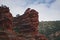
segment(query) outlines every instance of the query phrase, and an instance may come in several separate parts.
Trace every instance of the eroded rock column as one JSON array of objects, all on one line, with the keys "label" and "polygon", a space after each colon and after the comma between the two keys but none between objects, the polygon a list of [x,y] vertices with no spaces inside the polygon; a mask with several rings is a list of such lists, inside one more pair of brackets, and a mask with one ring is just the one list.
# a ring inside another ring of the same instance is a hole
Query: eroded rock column
[{"label": "eroded rock column", "polygon": [[18,36],[20,40],[47,40],[46,37],[39,33],[38,28],[39,23],[38,18],[38,12],[36,10],[28,8],[24,13],[24,14],[16,18],[18,19],[17,22],[17,27],[19,30]]},{"label": "eroded rock column", "polygon": [[3,6],[0,6],[0,29],[1,27],[0,32],[0,40],[16,40],[16,38],[15,35],[16,37],[15,33],[15,31],[14,33],[12,29],[13,25],[13,17],[11,13],[10,12],[9,8],[5,6],[1,5]]}]

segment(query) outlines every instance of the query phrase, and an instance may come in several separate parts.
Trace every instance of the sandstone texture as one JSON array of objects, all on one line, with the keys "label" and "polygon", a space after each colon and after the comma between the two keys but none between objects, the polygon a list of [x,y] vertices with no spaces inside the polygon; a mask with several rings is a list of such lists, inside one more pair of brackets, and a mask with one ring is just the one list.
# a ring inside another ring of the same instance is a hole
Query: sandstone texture
[{"label": "sandstone texture", "polygon": [[15,21],[15,26],[19,29],[19,33],[18,34],[19,40],[47,40],[47,38],[43,35],[39,33],[38,28],[39,23],[38,16],[38,12],[36,10],[28,8],[24,13],[23,15],[19,16],[14,19]]},{"label": "sandstone texture", "polygon": [[[47,38],[43,35],[39,33],[38,28],[39,23],[38,16],[38,12],[36,10],[28,8],[24,13],[23,15],[17,17],[13,17],[11,13],[10,14],[10,10],[9,7],[3,6],[4,5],[0,6],[0,40],[47,40]],[[19,32],[17,34],[13,29],[14,27],[18,28]]]},{"label": "sandstone texture", "polygon": [[3,6],[0,6],[0,40],[16,40],[16,34],[15,36],[16,33],[12,30],[13,24],[13,17],[11,13],[10,12],[9,8],[5,6],[1,5]]}]

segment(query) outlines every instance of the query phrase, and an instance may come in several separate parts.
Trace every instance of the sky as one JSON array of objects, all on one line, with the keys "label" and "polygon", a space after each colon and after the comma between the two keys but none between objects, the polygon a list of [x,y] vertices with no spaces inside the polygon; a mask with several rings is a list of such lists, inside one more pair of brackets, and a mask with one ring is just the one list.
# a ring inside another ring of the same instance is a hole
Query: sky
[{"label": "sky", "polygon": [[14,17],[18,14],[23,15],[25,10],[28,8],[34,9],[39,12],[38,16],[39,14],[39,21],[53,21],[60,20],[60,0],[0,0],[0,6],[3,5],[5,5],[9,7],[10,9],[10,11]]}]

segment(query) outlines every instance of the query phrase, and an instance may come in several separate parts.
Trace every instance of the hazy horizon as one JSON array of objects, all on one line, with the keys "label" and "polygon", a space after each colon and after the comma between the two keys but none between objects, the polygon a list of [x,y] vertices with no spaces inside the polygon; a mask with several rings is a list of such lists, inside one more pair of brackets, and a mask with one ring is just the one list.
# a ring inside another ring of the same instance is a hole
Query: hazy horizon
[{"label": "hazy horizon", "polygon": [[0,7],[2,4],[8,6],[10,9],[10,11],[14,17],[18,14],[23,15],[25,10],[28,8],[30,8],[34,9],[39,12],[39,21],[53,21],[60,20],[60,0],[0,0]]}]

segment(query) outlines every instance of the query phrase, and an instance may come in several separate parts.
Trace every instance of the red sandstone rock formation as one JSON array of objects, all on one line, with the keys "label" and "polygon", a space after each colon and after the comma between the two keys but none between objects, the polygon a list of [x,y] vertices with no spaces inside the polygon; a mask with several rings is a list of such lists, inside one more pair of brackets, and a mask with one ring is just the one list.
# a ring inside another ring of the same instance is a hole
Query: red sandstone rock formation
[{"label": "red sandstone rock formation", "polygon": [[15,34],[15,31],[14,33],[12,29],[13,25],[13,17],[11,13],[10,12],[9,8],[5,6],[0,6],[0,28],[1,28],[0,32],[1,36],[0,34],[0,40],[4,40],[2,39],[7,40],[16,40],[16,38],[12,36],[16,35]]},{"label": "red sandstone rock formation", "polygon": [[38,29],[39,22],[38,19],[38,12],[36,10],[28,8],[23,15],[20,16],[15,19],[17,19],[16,22],[17,22],[15,26],[19,27],[17,28],[20,29],[19,32],[18,37],[19,35],[19,40],[47,40],[47,38],[41,34],[39,34]]},{"label": "red sandstone rock formation", "polygon": [[[38,25],[39,25],[39,21],[38,21],[38,12],[36,10],[28,8],[23,15],[19,16],[15,20],[16,20],[15,26],[17,26],[19,28],[19,34],[15,34],[15,32],[12,30],[12,27],[13,27],[13,17],[12,14],[10,12],[9,8],[5,6],[2,6],[0,7],[0,27],[2,30],[0,30],[0,40],[48,40],[45,38],[45,36],[43,36],[43,35],[39,34],[39,32],[38,32]],[[18,35],[16,36],[16,35]],[[18,37],[17,37],[18,36]],[[1,39],[2,38],[2,39]]]},{"label": "red sandstone rock formation", "polygon": [[0,9],[0,20],[1,26],[0,27],[3,27],[6,31],[6,29],[11,30],[12,28],[11,29],[12,25],[12,20],[13,16],[12,15],[9,11],[9,8],[5,6],[1,6]]}]

